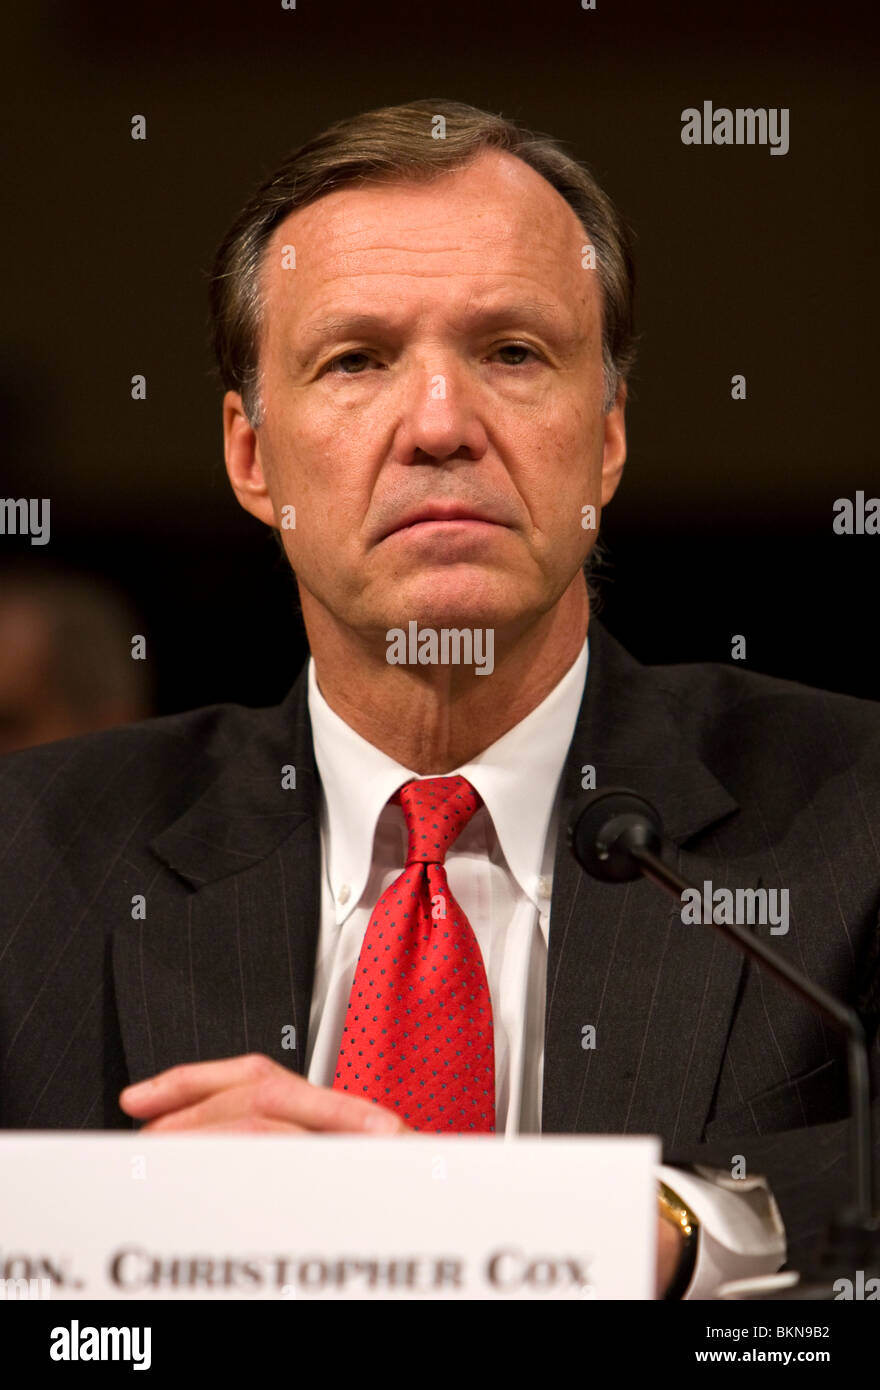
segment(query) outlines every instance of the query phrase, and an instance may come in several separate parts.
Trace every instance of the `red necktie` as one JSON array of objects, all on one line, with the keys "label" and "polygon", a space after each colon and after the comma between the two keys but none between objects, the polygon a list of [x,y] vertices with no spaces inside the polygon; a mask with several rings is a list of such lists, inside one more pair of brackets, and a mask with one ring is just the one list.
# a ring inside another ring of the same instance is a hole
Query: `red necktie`
[{"label": "red necktie", "polygon": [[495,1089],[492,1009],[484,963],[473,929],[450,891],[444,861],[448,849],[483,801],[477,791],[461,775],[410,781],[390,799],[401,804],[409,833],[406,868],[381,896],[365,934],[354,977],[333,1086],[371,1100],[397,1112],[411,1128],[436,1132],[495,1132]]}]

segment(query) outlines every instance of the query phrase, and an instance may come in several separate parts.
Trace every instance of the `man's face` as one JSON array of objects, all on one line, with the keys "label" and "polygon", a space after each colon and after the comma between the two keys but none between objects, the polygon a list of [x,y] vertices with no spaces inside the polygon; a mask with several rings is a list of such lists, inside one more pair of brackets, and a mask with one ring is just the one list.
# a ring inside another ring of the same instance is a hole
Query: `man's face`
[{"label": "man's face", "polygon": [[[582,525],[585,506],[604,507],[617,486],[625,455],[623,400],[604,416],[600,295],[597,272],[582,265],[586,235],[571,208],[538,173],[507,153],[486,152],[465,169],[430,183],[341,189],[290,215],[275,231],[263,265],[267,307],[261,355],[265,420],[255,435],[246,422],[237,393],[226,393],[224,417],[228,473],[243,507],[277,527],[298,580],[305,621],[317,615],[375,639],[415,618],[422,626],[473,626],[521,631],[554,606],[574,581],[596,538]],[[431,505],[475,511],[488,520],[420,522],[400,529],[409,515]],[[283,528],[284,507],[295,507],[295,529]]]}]

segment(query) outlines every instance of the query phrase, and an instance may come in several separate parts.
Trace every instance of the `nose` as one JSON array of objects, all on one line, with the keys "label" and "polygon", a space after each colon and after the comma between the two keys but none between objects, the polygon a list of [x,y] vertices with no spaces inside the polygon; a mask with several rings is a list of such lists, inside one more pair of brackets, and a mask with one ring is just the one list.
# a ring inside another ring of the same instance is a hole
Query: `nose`
[{"label": "nose", "polygon": [[488,436],[479,411],[479,393],[476,384],[469,381],[466,372],[447,355],[436,354],[417,362],[401,387],[400,416],[396,432],[394,454],[396,461],[405,464],[432,462],[438,464],[457,458],[476,461],[487,451]]}]

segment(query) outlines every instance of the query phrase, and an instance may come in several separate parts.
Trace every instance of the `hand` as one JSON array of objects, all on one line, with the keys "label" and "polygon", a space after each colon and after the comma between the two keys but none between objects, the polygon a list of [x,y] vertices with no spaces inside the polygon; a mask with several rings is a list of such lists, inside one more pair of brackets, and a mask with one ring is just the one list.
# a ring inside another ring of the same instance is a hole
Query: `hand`
[{"label": "hand", "polygon": [[140,1132],[169,1133],[195,1130],[217,1132],[302,1133],[329,1132],[395,1134],[414,1132],[389,1109],[331,1088],[316,1086],[262,1054],[250,1054],[226,1059],[176,1066],[120,1093],[120,1107],[134,1118],[148,1120]]},{"label": "hand", "polygon": [[674,1279],[684,1249],[684,1235],[672,1222],[657,1214],[658,1227],[655,1296],[661,1300]]}]

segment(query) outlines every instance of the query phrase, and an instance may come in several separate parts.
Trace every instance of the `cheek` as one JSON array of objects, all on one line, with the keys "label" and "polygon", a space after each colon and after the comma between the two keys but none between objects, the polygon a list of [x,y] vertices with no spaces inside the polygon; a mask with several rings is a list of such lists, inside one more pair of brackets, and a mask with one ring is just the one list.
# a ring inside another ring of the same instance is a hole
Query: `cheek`
[{"label": "cheek", "polygon": [[307,422],[300,416],[291,416],[276,423],[268,441],[267,454],[267,480],[276,512],[281,504],[292,503],[297,509],[297,527],[309,520],[310,529],[320,533],[333,529],[337,520],[346,527],[352,525],[367,482],[357,461],[368,456],[368,447],[352,422],[312,420]]},{"label": "cheek", "polygon": [[358,551],[369,504],[370,475],[357,461],[369,457],[368,448],[349,425],[337,431],[322,422],[291,415],[273,422],[274,427],[266,444],[266,478],[284,549],[291,567],[314,593],[328,593],[358,569]]},{"label": "cheek", "polygon": [[521,463],[520,475],[527,502],[531,496],[547,520],[556,515],[563,529],[565,515],[579,516],[581,505],[588,503],[596,504],[599,499],[604,434],[584,414],[569,414],[542,420],[530,443],[516,451]]}]

